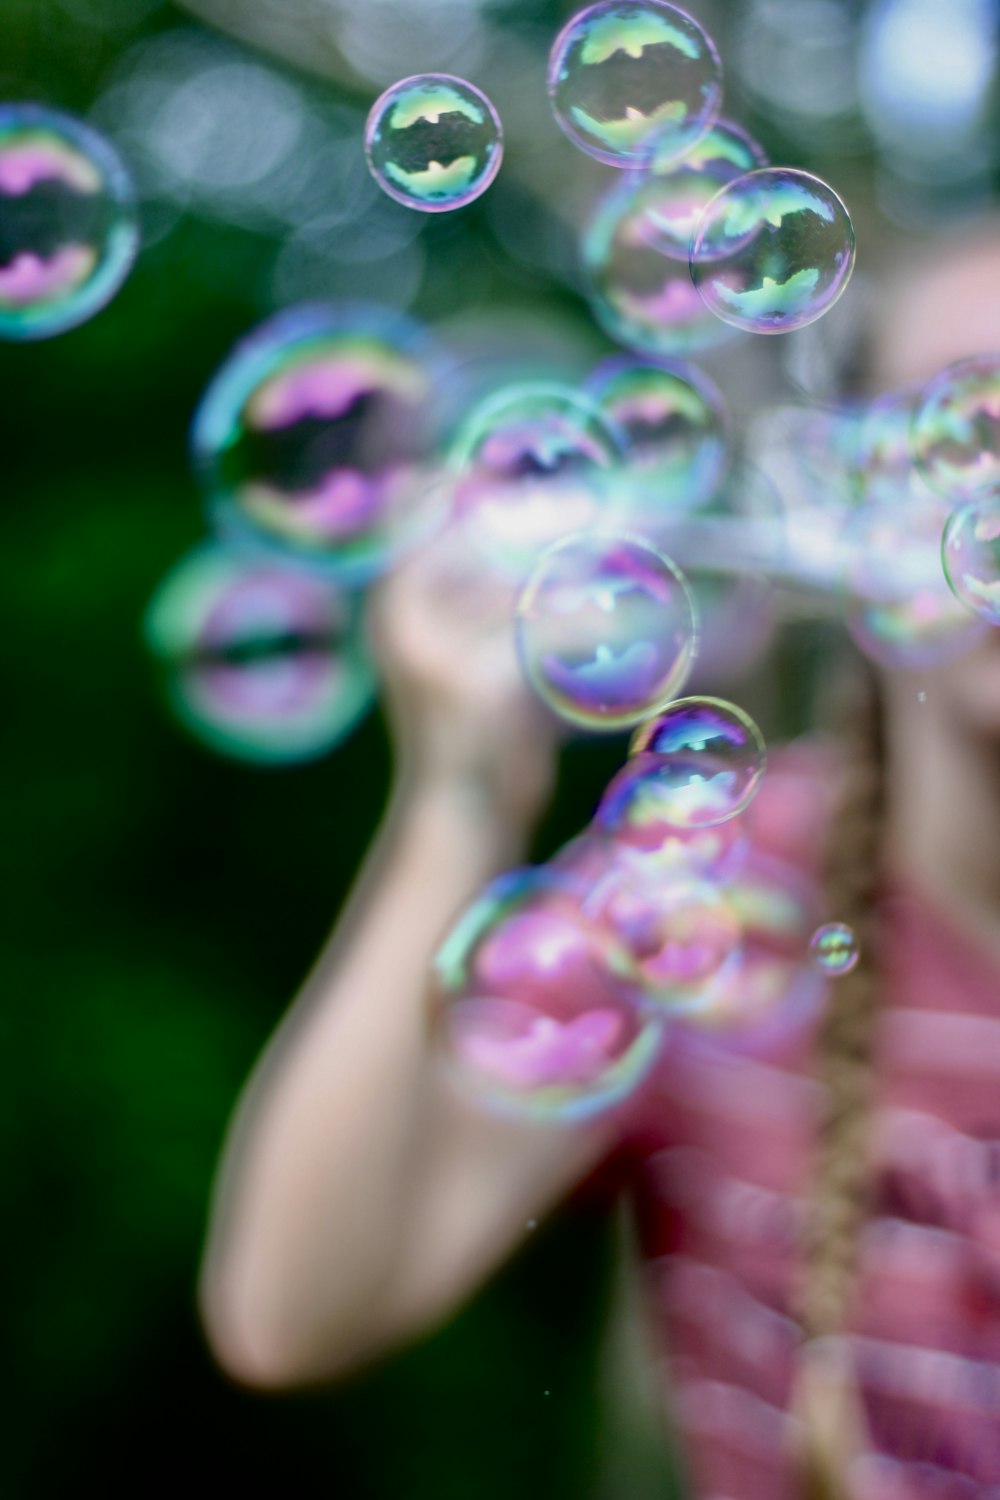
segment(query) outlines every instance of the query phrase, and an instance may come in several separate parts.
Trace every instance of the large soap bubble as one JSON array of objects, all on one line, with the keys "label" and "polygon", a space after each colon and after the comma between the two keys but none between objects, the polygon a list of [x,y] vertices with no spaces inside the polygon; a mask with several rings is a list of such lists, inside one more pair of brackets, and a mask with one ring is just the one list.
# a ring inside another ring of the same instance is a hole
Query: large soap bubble
[{"label": "large soap bubble", "polygon": [[576,884],[558,871],[527,868],[495,879],[461,916],[439,951],[434,964],[437,1034],[445,1056],[461,1083],[486,1105],[504,1113],[543,1119],[573,1119],[593,1114],[622,1102],[644,1077],[659,1055],[664,1019],[640,1005],[631,956],[610,927],[582,914]]},{"label": "large soap bubble", "polygon": [[714,44],[692,17],[660,0],[603,0],[572,17],[553,44],[549,69],[549,91],[557,123],[576,145],[600,161],[613,166],[627,166],[643,160],[651,134],[655,131],[659,155],[683,156],[718,117],[722,95],[722,69]]},{"label": "large soap bubble", "polygon": [[1000,489],[1000,354],[976,356],[949,366],[929,383],[913,419],[911,439],[915,462],[928,483],[947,500],[956,505]]},{"label": "large soap bubble", "polygon": [[372,175],[385,192],[406,206],[428,212],[440,212],[462,207],[479,196],[490,186],[500,167],[503,155],[501,122],[490,100],[478,89],[464,80],[446,74],[425,74],[402,80],[385,91],[371,108],[366,127],[365,148]]},{"label": "large soap bubble", "polygon": [[31,104],[0,105],[0,338],[23,341],[59,334],[92,317],[114,296],[130,270],[139,242],[131,179],[116,152],[102,136],[81,122],[48,108]]},{"label": "large soap bubble", "polygon": [[695,608],[682,574],[668,558],[635,539],[598,534],[570,537],[545,552],[518,597],[515,639],[526,677],[540,697],[562,718],[587,729],[616,729],[637,723],[675,696],[690,670],[698,646]]},{"label": "large soap bubble", "polygon": [[942,539],[942,560],[945,576],[955,596],[970,609],[993,625],[1000,625],[1000,493],[952,511],[946,523]]},{"label": "large soap bubble", "polygon": [[347,734],[374,699],[375,679],[355,603],[321,579],[278,563],[240,558],[215,545],[205,545],[181,561],[162,582],[146,612],[146,642],[163,667],[167,697],[180,720],[203,743],[232,757],[262,764],[287,764],[322,756]]},{"label": "large soap bubble", "polygon": [[816,177],[796,169],[766,167],[729,182],[707,205],[690,248],[691,277],[706,306],[725,323],[752,333],[782,333],[806,326],[827,312],[845,290],[855,262],[855,234],[847,209],[832,188]]},{"label": "large soap bubble", "polygon": [[439,517],[441,488],[434,483],[434,384],[441,357],[421,329],[404,317],[364,305],[319,304],[292,309],[269,320],[238,345],[210,383],[195,418],[192,438],[196,466],[208,492],[212,518],[223,535],[326,571],[349,587],[368,581],[424,536]]},{"label": "large soap bubble", "polygon": [[751,717],[734,704],[712,697],[692,697],[672,702],[662,713],[640,726],[633,737],[629,753],[640,758],[658,784],[659,802],[664,818],[680,827],[708,826],[728,820],[746,809],[758,791],[766,763],[766,749],[761,733]]},{"label": "large soap bubble", "polygon": [[546,546],[571,534],[599,525],[608,518],[622,461],[624,437],[595,402],[567,387],[547,382],[528,382],[496,391],[472,411],[461,427],[450,452],[455,516],[473,544],[495,570],[515,580],[522,581]]}]

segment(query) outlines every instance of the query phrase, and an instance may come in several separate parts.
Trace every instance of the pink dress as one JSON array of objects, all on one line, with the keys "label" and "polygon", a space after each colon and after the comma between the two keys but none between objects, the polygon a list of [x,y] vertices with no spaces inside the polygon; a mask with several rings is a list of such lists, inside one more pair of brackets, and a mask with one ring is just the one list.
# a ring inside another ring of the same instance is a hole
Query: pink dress
[{"label": "pink dress", "polygon": [[[849,1332],[874,1451],[853,1464],[848,1480],[856,1500],[1000,1500],[1000,968],[911,893],[898,889],[882,904],[885,992],[876,1034],[877,1106],[874,1124],[874,1208],[862,1235],[860,1272]],[[788,1406],[798,1331],[789,1314],[789,1295],[813,1150],[820,1089],[811,1069],[816,1017],[774,1035],[755,1055],[727,1046],[722,1036],[669,1048],[643,1103],[631,1158],[655,1321],[661,1340],[669,1412],[696,1500],[797,1500],[797,1486],[790,1467]],[[817,775],[813,753],[793,748],[759,797],[754,841],[801,866],[819,846],[832,778]]]}]

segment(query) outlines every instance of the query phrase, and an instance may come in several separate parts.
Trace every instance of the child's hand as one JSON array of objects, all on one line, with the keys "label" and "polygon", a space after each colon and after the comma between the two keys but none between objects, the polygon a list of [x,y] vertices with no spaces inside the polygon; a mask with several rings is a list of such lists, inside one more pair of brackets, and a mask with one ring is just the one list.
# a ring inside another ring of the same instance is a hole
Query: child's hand
[{"label": "child's hand", "polygon": [[555,737],[554,724],[523,681],[513,645],[514,589],[493,575],[458,533],[450,530],[405,562],[374,593],[370,614],[372,640],[403,772],[419,787],[447,788],[483,804],[483,810],[515,823],[520,834],[537,818],[553,784]]}]

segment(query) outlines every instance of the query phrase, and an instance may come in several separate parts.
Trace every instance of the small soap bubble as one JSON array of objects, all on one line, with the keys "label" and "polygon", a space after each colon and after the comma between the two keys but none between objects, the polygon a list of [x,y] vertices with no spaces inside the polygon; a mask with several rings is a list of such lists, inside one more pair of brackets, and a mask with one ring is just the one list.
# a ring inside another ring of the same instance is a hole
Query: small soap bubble
[{"label": "small soap bubble", "polygon": [[130,176],[112,146],[88,125],[54,110],[33,104],[0,105],[0,338],[23,341],[60,334],[92,317],[114,296],[130,271],[138,246],[137,219]]},{"label": "small soap bubble", "polygon": [[809,947],[813,963],[825,976],[837,978],[850,972],[857,966],[860,955],[856,937],[851,926],[835,922],[821,925],[813,934]]},{"label": "small soap bubble", "polygon": [[747,851],[747,834],[738,816],[716,824],[680,827],[675,821],[675,790],[669,778],[660,778],[658,759],[637,754],[629,759],[604,790],[594,821],[594,830],[611,844],[611,853],[593,836],[575,841],[559,854],[558,859],[593,879],[603,874],[614,859],[634,864],[639,880],[644,870],[652,870],[651,880],[664,871],[680,871],[695,879],[725,879],[740,865]]},{"label": "small soap bubble", "polygon": [[914,417],[911,438],[914,461],[930,486],[952,504],[972,501],[1000,489],[1000,355],[982,355],[960,361],[946,368],[929,383]]},{"label": "small soap bubble", "polygon": [[690,266],[692,279],[707,308],[723,321],[745,331],[772,335],[807,326],[829,310],[845,290],[855,262],[855,234],[847,209],[832,188],[818,178],[796,169],[766,167],[749,173],[724,186],[706,207],[691,245]]},{"label": "small soap bubble", "polygon": [[945,525],[942,540],[942,563],[946,579],[955,596],[967,607],[992,625],[1000,625],[1000,494],[965,505],[951,513]]},{"label": "small soap bubble", "polygon": [[625,466],[622,488],[627,498],[624,516],[629,527],[642,535],[655,537],[662,514],[697,507],[717,489],[728,460],[729,423],[722,396],[711,380],[694,366],[677,362],[652,364],[628,355],[607,360],[591,375],[587,389],[626,439]]},{"label": "small soap bubble", "polygon": [[691,244],[705,209],[722,187],[739,177],[770,164],[760,144],[740,126],[728,120],[719,120],[681,161],[661,158],[655,137],[645,166],[647,190],[643,198],[653,243],[663,252],[687,263]]},{"label": "small soap bubble", "polygon": [[549,92],[556,121],[576,146],[607,165],[623,167],[643,161],[653,132],[660,157],[680,157],[692,147],[718,117],[722,96],[722,68],[714,43],[692,17],[661,0],[603,0],[572,17],[553,44],[549,68]]},{"label": "small soap bubble", "polygon": [[209,543],[182,560],[163,580],[148,608],[145,620],[146,643],[163,668],[167,698],[180,721],[202,742],[221,753],[259,764],[281,765],[304,761],[329,752],[353,727],[374,699],[375,678],[355,603],[321,579],[281,564],[238,558],[225,549]]},{"label": "small soap bubble", "polygon": [[547,546],[576,532],[594,527],[608,520],[623,459],[623,436],[594,401],[566,386],[530,382],[501,389],[475,408],[461,427],[450,452],[454,508],[457,519],[476,548],[497,572],[521,582]]},{"label": "small soap bubble", "polygon": [[332,303],[293,308],[262,324],[235,348],[210,383],[194,419],[192,441],[195,463],[207,493],[212,521],[225,537],[328,573],[348,587],[368,582],[428,534],[439,519],[443,501],[435,483],[435,380],[442,358],[422,329],[401,315],[370,306]]},{"label": "small soap bubble", "polygon": [[920,690],[917,695],[919,703],[925,703],[928,696],[926,690]]},{"label": "small soap bubble", "polygon": [[639,1005],[631,956],[609,927],[582,914],[576,884],[557,871],[543,868],[513,871],[492,882],[460,917],[440,949],[434,963],[437,1033],[440,1045],[457,1078],[486,1106],[507,1115],[554,1120],[585,1117],[620,1104],[647,1074],[659,1053],[664,1018]]},{"label": "small soap bubble", "polygon": [[569,538],[544,552],[518,598],[515,627],[518,652],[527,679],[542,700],[566,721],[591,730],[612,730],[635,724],[672,698],[687,677],[696,654],[697,630],[695,607],[682,574],[669,559],[639,541],[597,533]]},{"label": "small soap bubble", "polygon": [[444,74],[424,74],[402,80],[385,91],[373,105],[366,124],[365,149],[370,169],[378,185],[390,196],[409,207],[427,212],[443,212],[464,206],[483,194],[499,172],[503,153],[501,121],[493,105],[480,90],[462,79]]},{"label": "small soap bubble", "polygon": [[758,727],[749,715],[732,703],[709,697],[691,697],[671,703],[661,714],[637,728],[629,750],[657,781],[661,808],[666,819],[682,827],[710,826],[730,819],[746,809],[759,789],[766,765],[766,748]]},{"label": "small soap bubble", "polygon": [[588,284],[588,295],[594,315],[614,340],[639,353],[661,357],[683,356],[716,348],[733,338],[736,330],[720,320],[705,304],[693,283],[688,262],[688,246],[678,250],[664,233],[664,223],[673,211],[674,191],[669,178],[636,176],[619,183],[600,199],[582,237],[582,253]]}]

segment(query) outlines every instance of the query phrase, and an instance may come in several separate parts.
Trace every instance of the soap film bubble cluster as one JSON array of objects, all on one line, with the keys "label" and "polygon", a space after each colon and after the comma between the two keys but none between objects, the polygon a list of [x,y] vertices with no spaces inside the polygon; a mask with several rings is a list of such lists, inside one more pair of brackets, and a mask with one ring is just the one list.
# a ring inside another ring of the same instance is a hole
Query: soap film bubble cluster
[{"label": "soap film bubble cluster", "polygon": [[0,338],[18,341],[39,339],[63,333],[92,317],[115,295],[131,268],[139,241],[132,185],[127,170],[111,145],[92,128],[58,111],[32,104],[0,104]]},{"label": "soap film bubble cluster", "polygon": [[383,191],[410,208],[436,213],[463,207],[485,192],[499,172],[503,153],[501,121],[491,102],[479,89],[461,79],[442,74],[425,74],[406,79],[388,88],[372,106],[365,132],[365,148],[370,170]]}]

